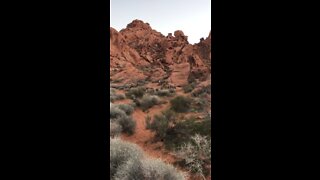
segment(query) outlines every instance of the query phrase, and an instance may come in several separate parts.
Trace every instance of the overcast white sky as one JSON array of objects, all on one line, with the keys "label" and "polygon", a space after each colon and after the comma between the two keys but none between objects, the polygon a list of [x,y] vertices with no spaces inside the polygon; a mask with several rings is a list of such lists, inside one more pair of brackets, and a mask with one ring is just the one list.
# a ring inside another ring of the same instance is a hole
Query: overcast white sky
[{"label": "overcast white sky", "polygon": [[201,37],[207,37],[211,29],[211,0],[110,0],[111,14],[111,26],[119,31],[127,26],[126,25],[133,21],[131,20],[137,19],[142,20],[149,23],[152,28],[160,32],[164,35],[167,35],[168,33],[172,33],[176,30],[182,30],[188,38],[188,40],[191,44],[198,43]]}]

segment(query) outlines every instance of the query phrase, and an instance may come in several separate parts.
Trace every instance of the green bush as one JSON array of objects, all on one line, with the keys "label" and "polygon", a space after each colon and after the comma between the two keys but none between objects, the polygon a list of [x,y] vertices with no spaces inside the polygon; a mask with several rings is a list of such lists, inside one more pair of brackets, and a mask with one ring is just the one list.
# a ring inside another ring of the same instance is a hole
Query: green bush
[{"label": "green bush", "polygon": [[166,135],[166,133],[169,127],[169,120],[163,116],[159,115],[155,115],[154,118],[154,119],[151,123],[148,128],[153,131],[156,132],[156,136],[155,134],[156,139],[163,139]]},{"label": "green bush", "polygon": [[155,135],[156,139],[163,139],[166,137],[169,126],[175,119],[175,114],[174,112],[170,110],[166,110],[159,115],[155,115],[153,120],[150,124],[151,119],[150,117],[146,119],[147,129],[149,129],[155,132],[156,133]]},{"label": "green bush", "polygon": [[141,98],[144,94],[146,90],[144,87],[135,87],[137,88],[132,88],[127,92],[125,93],[126,97],[133,99],[136,98]]},{"label": "green bush", "polygon": [[192,101],[190,98],[183,96],[178,96],[176,97],[170,101],[171,105],[171,107],[174,111],[182,113],[185,112],[187,112],[190,108]]},{"label": "green bush", "polygon": [[164,143],[167,149],[174,149],[186,143],[191,141],[190,137],[196,134],[199,134],[205,136],[211,136],[211,121],[210,119],[206,119],[202,121],[197,121],[193,118],[191,118],[186,120],[177,122],[175,126],[167,130],[166,135],[164,141]]}]

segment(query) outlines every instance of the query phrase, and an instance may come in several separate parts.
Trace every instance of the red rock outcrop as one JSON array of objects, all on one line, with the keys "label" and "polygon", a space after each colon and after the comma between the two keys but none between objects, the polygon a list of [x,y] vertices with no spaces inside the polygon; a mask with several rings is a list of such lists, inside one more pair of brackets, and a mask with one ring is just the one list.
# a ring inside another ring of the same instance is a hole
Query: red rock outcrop
[{"label": "red rock outcrop", "polygon": [[182,86],[188,83],[190,76],[201,81],[205,80],[211,73],[211,32],[206,39],[202,38],[199,43],[193,45],[189,44],[187,36],[180,30],[175,31],[173,35],[170,33],[166,36],[152,29],[150,25],[140,20],[134,20],[119,32],[112,28],[110,28],[110,66],[111,78],[117,80],[122,80],[121,83],[133,83],[140,80],[148,81],[165,81],[176,86]]}]

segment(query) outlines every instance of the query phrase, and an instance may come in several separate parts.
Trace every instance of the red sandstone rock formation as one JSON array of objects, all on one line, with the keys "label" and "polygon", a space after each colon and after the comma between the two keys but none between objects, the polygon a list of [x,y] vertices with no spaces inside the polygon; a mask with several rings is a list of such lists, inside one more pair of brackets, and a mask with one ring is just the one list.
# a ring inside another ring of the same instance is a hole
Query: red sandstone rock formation
[{"label": "red sandstone rock formation", "polygon": [[211,31],[206,39],[202,38],[199,43],[192,45],[188,43],[188,37],[180,30],[175,31],[173,35],[170,32],[167,37],[152,29],[150,25],[140,20],[135,20],[126,26],[127,27],[119,32],[112,28],[110,28],[110,71],[112,79],[122,79],[121,83],[133,83],[139,80],[159,81],[164,80],[175,86],[182,86],[188,83],[188,80],[191,76],[201,81],[206,80],[211,73]]}]

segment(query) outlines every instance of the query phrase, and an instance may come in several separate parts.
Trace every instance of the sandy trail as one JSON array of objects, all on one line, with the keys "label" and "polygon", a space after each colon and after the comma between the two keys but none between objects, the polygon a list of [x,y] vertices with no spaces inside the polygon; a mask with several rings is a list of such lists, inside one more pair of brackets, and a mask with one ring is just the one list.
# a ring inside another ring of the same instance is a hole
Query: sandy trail
[{"label": "sandy trail", "polygon": [[134,134],[130,136],[124,134],[120,137],[124,140],[134,143],[138,144],[145,152],[147,156],[149,156],[153,158],[158,158],[164,161],[164,162],[171,163],[171,164],[176,161],[175,160],[174,156],[164,149],[163,144],[162,142],[153,143],[151,142],[154,136],[154,133],[147,129],[146,128],[146,122],[145,120],[148,114],[151,118],[152,117],[156,114],[158,114],[162,111],[166,109],[168,106],[168,104],[164,104],[160,105],[157,105],[150,109],[148,113],[144,112],[140,109],[135,110],[132,115],[133,119],[135,119],[136,123],[136,130]]}]

